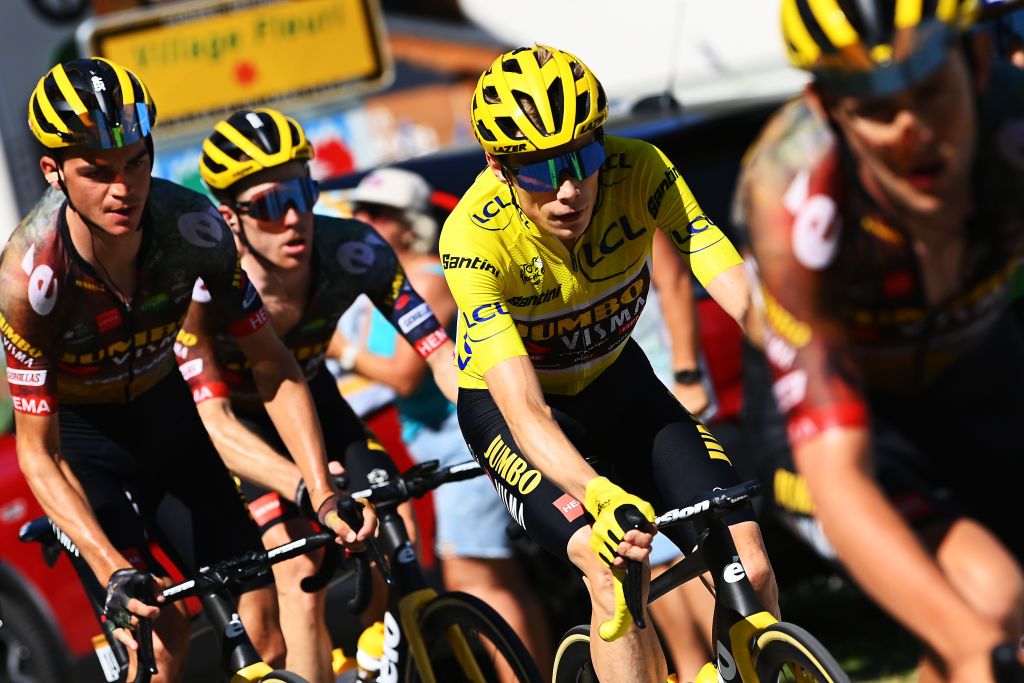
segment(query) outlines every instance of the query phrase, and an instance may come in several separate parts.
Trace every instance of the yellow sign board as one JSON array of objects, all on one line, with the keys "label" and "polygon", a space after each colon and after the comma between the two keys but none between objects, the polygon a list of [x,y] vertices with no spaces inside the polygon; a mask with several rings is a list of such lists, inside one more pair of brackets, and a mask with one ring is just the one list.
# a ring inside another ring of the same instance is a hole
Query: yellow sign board
[{"label": "yellow sign board", "polygon": [[378,0],[201,0],[197,2],[176,3],[103,15],[82,28],[88,33],[85,43],[90,54],[106,57],[135,71],[147,85],[157,105],[160,125],[220,114],[242,107],[285,99],[321,100],[379,86],[390,76],[390,63],[384,45]]}]

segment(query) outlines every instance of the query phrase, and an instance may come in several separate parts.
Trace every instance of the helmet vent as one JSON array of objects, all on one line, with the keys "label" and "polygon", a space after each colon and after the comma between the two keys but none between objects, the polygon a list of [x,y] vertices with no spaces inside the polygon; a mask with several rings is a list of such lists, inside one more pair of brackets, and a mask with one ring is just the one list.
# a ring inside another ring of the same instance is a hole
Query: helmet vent
[{"label": "helmet vent", "polygon": [[478,132],[481,138],[490,142],[494,142],[497,141],[497,137],[484,125],[482,121],[477,121],[476,123]]},{"label": "helmet vent", "polygon": [[482,89],[482,93],[484,100],[487,104],[496,104],[500,102],[500,97],[497,90],[494,86],[487,86]]},{"label": "helmet vent", "polygon": [[579,125],[586,119],[590,111],[590,94],[586,92],[578,95],[576,99],[576,114],[575,125]]},{"label": "helmet vent", "polygon": [[[526,116],[537,130],[543,135],[548,135],[552,131],[547,131],[539,114],[537,108],[534,98],[530,94],[513,89],[512,93],[514,98],[518,104],[520,109]],[[519,130],[518,125],[515,130]]]},{"label": "helmet vent", "polygon": [[539,45],[532,51],[538,67],[542,67],[554,57],[548,48]]},{"label": "helmet vent", "polygon": [[548,99],[556,129],[560,128],[559,124],[562,120],[564,114],[565,104],[565,95],[563,85],[561,80],[555,80],[549,86],[547,92]]},{"label": "helmet vent", "polygon": [[513,139],[524,139],[526,136],[520,128],[511,117],[495,117],[495,124],[499,127],[506,137]]},{"label": "helmet vent", "polygon": [[522,72],[521,66],[517,60],[510,59],[502,62],[502,68],[504,72],[521,74]]}]

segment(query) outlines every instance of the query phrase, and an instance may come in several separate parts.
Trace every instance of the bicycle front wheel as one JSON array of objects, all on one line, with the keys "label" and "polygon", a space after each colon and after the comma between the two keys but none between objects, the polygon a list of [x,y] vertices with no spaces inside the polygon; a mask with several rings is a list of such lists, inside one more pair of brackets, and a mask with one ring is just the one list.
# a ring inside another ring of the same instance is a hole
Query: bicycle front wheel
[{"label": "bicycle front wheel", "polygon": [[590,625],[581,625],[571,629],[561,639],[555,656],[553,678],[553,683],[598,683],[598,679],[594,670],[590,650]]},{"label": "bicycle front wheel", "polygon": [[[468,594],[453,592],[440,595],[425,605],[419,615],[418,623],[423,637],[429,661],[425,664],[431,667],[437,683],[490,683],[498,681],[516,681],[522,683],[538,683],[542,680],[539,671],[519,638],[507,623],[486,603]],[[423,680],[412,657],[409,657],[404,680],[419,683]]]},{"label": "bicycle front wheel", "polygon": [[760,683],[850,683],[849,678],[835,659],[821,643],[804,629],[790,623],[781,622],[770,625],[756,634],[754,641],[753,654],[754,667]]}]

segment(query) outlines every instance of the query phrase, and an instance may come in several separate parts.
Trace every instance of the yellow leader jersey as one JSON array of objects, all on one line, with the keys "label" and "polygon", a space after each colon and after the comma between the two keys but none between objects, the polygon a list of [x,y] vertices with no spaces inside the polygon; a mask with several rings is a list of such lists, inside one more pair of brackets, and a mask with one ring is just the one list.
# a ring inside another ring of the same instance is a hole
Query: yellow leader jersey
[{"label": "yellow leader jersey", "polygon": [[572,395],[582,390],[617,358],[644,307],[651,283],[651,254],[654,229],[663,230],[703,285],[723,271],[743,261],[731,243],[703,212],[676,168],[659,149],[644,141],[608,136],[605,141],[606,159],[599,174],[599,189],[591,223],[570,248],[532,223],[514,206],[508,186],[500,182],[489,169],[481,173],[446,221],[440,239],[440,253],[446,279],[460,311],[456,341],[460,388],[487,388],[483,377],[490,368],[510,357],[529,355],[545,393]]}]

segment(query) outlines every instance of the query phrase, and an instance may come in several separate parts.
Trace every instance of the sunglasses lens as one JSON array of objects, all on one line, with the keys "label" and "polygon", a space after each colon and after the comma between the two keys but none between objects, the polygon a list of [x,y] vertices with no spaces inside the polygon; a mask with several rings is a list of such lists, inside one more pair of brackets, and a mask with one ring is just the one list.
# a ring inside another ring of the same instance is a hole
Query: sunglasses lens
[{"label": "sunglasses lens", "polygon": [[311,210],[317,201],[319,194],[318,184],[309,177],[280,182],[268,190],[253,197],[247,204],[247,210],[250,215],[261,221],[274,222],[282,220],[288,210],[293,207],[298,213],[303,214]]},{"label": "sunglasses lens", "polygon": [[563,172],[568,170],[571,176],[578,180],[583,180],[599,170],[605,159],[605,151],[601,141],[596,141],[584,147],[553,158],[511,169],[523,188],[530,191],[553,191],[558,189]]}]

